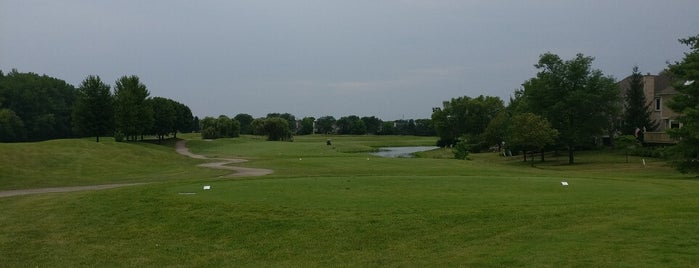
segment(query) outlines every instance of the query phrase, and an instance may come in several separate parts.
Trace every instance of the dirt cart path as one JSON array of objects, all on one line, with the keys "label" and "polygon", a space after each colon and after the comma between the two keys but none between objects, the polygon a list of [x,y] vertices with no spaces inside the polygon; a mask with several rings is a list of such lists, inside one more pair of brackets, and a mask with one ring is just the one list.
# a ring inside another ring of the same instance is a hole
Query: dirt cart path
[{"label": "dirt cart path", "polygon": [[189,150],[186,146],[186,141],[181,140],[176,143],[176,151],[180,154],[193,158],[198,159],[215,160],[218,162],[214,162],[201,164],[198,166],[216,169],[229,170],[236,172],[223,177],[237,177],[258,176],[262,176],[267,175],[273,173],[273,171],[269,169],[251,168],[235,166],[230,166],[230,164],[248,162],[244,159],[230,158],[209,158],[205,156],[192,153]]}]

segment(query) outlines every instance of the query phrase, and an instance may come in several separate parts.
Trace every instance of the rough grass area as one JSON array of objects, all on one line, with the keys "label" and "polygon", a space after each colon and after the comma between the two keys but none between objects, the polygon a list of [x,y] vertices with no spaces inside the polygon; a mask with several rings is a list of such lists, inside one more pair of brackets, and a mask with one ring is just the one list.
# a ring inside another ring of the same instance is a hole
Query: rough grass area
[{"label": "rough grass area", "polygon": [[[275,169],[273,176],[232,180],[218,179],[162,183],[99,191],[0,198],[0,264],[10,267],[196,266],[291,267],[459,266],[492,267],[528,266],[535,267],[691,267],[699,263],[699,209],[699,180],[678,173],[660,161],[647,158],[645,168],[640,158],[633,158],[626,164],[624,154],[611,152],[583,152],[577,155],[578,164],[571,166],[554,157],[533,167],[517,158],[505,158],[492,154],[471,154],[472,161],[433,158],[411,159],[383,159],[367,154],[370,149],[405,139],[403,144],[425,145],[420,138],[394,137],[384,140],[373,140],[369,137],[332,137],[335,148],[324,145],[326,137],[297,137],[295,142],[265,142],[252,137],[211,141],[189,141],[194,151],[212,156],[241,156],[253,159],[248,165]],[[202,190],[203,185],[210,185],[212,190]],[[444,153],[437,150],[426,155]],[[368,150],[345,149],[362,147]]]}]

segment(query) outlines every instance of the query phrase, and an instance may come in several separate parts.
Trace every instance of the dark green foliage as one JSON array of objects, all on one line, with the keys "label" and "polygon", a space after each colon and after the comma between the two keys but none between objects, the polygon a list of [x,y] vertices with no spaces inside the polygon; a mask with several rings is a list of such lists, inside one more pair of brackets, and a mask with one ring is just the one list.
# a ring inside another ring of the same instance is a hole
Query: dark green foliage
[{"label": "dark green foliage", "polygon": [[417,119],[413,122],[415,123],[415,127],[414,131],[415,132],[410,135],[423,136],[435,136],[436,134],[435,130],[433,126],[432,121],[431,119]]},{"label": "dark green foliage", "polygon": [[396,129],[394,125],[396,123],[392,122],[383,122],[381,128],[380,132],[377,134],[382,135],[395,135],[396,133]]},{"label": "dark green foliage", "polygon": [[300,128],[298,132],[299,135],[306,135],[313,134],[314,132],[314,126],[315,118],[311,117],[306,117],[301,120],[300,124]]},{"label": "dark green foliage", "polygon": [[24,124],[20,118],[11,110],[7,109],[0,109],[0,142],[15,142],[22,141],[26,139],[26,135],[25,131]]},{"label": "dark green foliage", "polygon": [[453,98],[450,102],[444,102],[443,108],[433,108],[432,119],[432,123],[439,138],[439,145],[453,145],[457,140],[457,138],[466,135],[468,139],[474,141],[476,140],[483,141],[482,135],[490,122],[497,114],[505,108],[501,99],[497,97],[487,96],[482,95],[476,98],[471,98],[467,96],[457,98]]},{"label": "dark green foliage", "polygon": [[374,116],[368,117],[367,118],[366,116],[361,118],[362,121],[366,129],[366,134],[376,134],[380,131],[382,123],[382,120]]},{"label": "dark green foliage", "polygon": [[18,137],[23,141],[33,141],[73,137],[71,113],[75,99],[76,91],[74,87],[62,80],[44,75],[40,76],[34,73],[21,73],[14,69],[7,74],[0,77],[0,109],[9,109],[22,120],[24,129],[16,133],[25,133],[26,135],[15,136],[15,141]]},{"label": "dark green foliage", "polygon": [[176,128],[177,112],[175,107],[175,103],[171,100],[160,97],[155,97],[148,100],[152,109],[154,118],[154,123],[152,127],[152,133],[156,134],[159,140],[164,140],[165,136],[171,133],[176,132]]},{"label": "dark green foliage", "polygon": [[114,114],[113,97],[110,91],[110,86],[102,82],[99,76],[94,75],[90,75],[82,81],[82,82],[76,93],[76,100],[72,110],[73,124],[77,132],[82,136],[95,136],[98,143],[100,136],[108,135],[112,133],[114,128]]},{"label": "dark green foliage", "polygon": [[679,171],[686,173],[699,173],[699,35],[683,39],[680,42],[690,47],[690,52],[684,54],[685,56],[681,62],[677,62],[669,66],[670,71],[676,77],[678,82],[674,84],[674,88],[681,93],[675,96],[669,103],[669,107],[682,115],[677,118],[682,124],[681,128],[668,130],[668,133],[680,142],[672,149],[674,156],[673,162]]},{"label": "dark green foliage", "polygon": [[524,159],[526,162],[526,155],[527,151],[543,151],[544,147],[554,143],[558,135],[558,131],[552,128],[550,124],[546,119],[532,113],[525,113],[515,115],[512,117],[507,137],[511,146],[523,149]]},{"label": "dark green foliage", "polygon": [[335,132],[335,127],[336,119],[332,116],[325,116],[318,118],[316,121],[316,126],[318,133],[325,134],[330,134]]},{"label": "dark green foliage", "polygon": [[137,76],[134,75],[130,76],[123,76],[116,81],[115,92],[115,126],[116,130],[124,134],[128,140],[136,140],[137,136],[147,134],[154,122],[153,111],[147,100],[149,93],[145,85],[141,83]]},{"label": "dark green foliage", "polygon": [[192,132],[200,132],[201,130],[200,125],[200,121],[198,116],[194,116],[191,129],[192,129]]},{"label": "dark green foliage", "polygon": [[352,135],[362,135],[367,134],[367,130],[366,126],[362,120],[358,116],[354,115],[343,117],[337,120],[336,124],[338,129],[338,134],[347,135],[351,134]]},{"label": "dark green foliage", "polygon": [[272,118],[274,117],[281,118],[287,121],[287,124],[292,135],[296,133],[297,129],[296,121],[295,116],[288,113],[278,114],[280,113],[271,113],[267,115],[267,118]]},{"label": "dark green foliage", "polygon": [[550,53],[542,54],[535,67],[540,70],[536,76],[523,84],[524,89],[523,96],[527,110],[546,118],[559,133],[559,143],[567,147],[569,152],[569,163],[575,163],[573,154],[575,147],[587,144],[595,136],[601,134],[609,125],[610,118],[616,114],[616,106],[619,101],[619,89],[613,78],[606,76],[600,71],[591,69],[592,57],[586,57],[579,53],[573,60],[564,61],[558,56]]},{"label": "dark green foliage", "polygon": [[176,117],[175,124],[175,128],[172,134],[176,137],[177,132],[188,133],[194,131],[194,119],[190,108],[184,104],[174,101],[170,100],[175,110]]},{"label": "dark green foliage", "polygon": [[252,115],[242,113],[237,115],[233,118],[236,120],[240,123],[240,134],[253,134],[253,130],[252,129],[251,124],[254,119]]},{"label": "dark green foliage", "polygon": [[290,141],[292,138],[292,133],[288,125],[288,121],[282,118],[278,117],[271,117],[263,120],[262,128],[264,132],[264,135],[268,136],[267,140],[272,141]]},{"label": "dark green foliage", "polygon": [[218,118],[206,117],[200,121],[201,125],[201,134],[203,139],[207,139],[228,138],[238,137],[240,133],[240,123],[236,120],[228,117],[224,115],[220,115]]},{"label": "dark green foliage", "polygon": [[240,123],[236,120],[230,118],[224,115],[220,115],[216,122],[216,126],[219,131],[221,137],[227,138],[238,137],[240,133]]},{"label": "dark green foliage", "polygon": [[468,158],[469,153],[470,149],[469,142],[466,138],[462,138],[455,144],[452,150],[456,159],[464,160]]},{"label": "dark green foliage", "polygon": [[647,129],[648,131],[652,131],[658,127],[658,123],[651,119],[651,104],[646,100],[644,92],[643,75],[638,71],[638,66],[634,66],[632,74],[629,83],[629,88],[624,95],[625,105],[625,109],[623,115],[623,124],[621,130],[623,134],[631,135],[634,134],[636,129]]}]

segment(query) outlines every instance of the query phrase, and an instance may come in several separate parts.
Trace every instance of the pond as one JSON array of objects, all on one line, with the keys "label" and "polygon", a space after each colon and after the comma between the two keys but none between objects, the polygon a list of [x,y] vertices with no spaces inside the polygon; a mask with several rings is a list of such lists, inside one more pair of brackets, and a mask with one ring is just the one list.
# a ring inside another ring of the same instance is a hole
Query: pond
[{"label": "pond", "polygon": [[410,147],[385,147],[379,148],[379,151],[371,154],[373,155],[382,157],[395,158],[409,158],[414,157],[412,153],[431,150],[440,148],[435,146],[414,146]]}]

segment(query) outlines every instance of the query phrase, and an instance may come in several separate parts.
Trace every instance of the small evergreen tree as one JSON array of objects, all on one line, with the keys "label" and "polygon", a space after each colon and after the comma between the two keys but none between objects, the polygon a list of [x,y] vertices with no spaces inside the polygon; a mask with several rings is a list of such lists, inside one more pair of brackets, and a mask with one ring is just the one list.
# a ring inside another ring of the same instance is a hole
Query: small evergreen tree
[{"label": "small evergreen tree", "polygon": [[626,135],[631,135],[635,134],[637,128],[640,129],[654,130],[658,127],[658,123],[651,119],[651,104],[645,97],[644,90],[643,75],[638,71],[638,66],[634,66],[632,74],[629,83],[629,87],[624,96],[625,104],[625,110],[623,114],[623,122],[622,133]]}]

